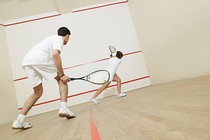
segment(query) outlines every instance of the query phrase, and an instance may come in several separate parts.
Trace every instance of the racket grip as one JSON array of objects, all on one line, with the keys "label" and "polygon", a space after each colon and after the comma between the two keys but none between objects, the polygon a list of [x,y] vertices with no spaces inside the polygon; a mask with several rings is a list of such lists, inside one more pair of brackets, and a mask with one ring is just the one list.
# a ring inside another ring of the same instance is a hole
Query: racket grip
[{"label": "racket grip", "polygon": [[77,78],[68,78],[71,80],[75,80]]}]

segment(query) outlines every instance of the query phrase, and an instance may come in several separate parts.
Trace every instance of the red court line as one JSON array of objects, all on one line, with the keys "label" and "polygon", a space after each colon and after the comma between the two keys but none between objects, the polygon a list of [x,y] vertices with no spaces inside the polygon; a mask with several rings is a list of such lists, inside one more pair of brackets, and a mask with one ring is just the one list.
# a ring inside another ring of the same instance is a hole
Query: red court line
[{"label": "red court line", "polygon": [[126,3],[129,1],[127,0],[126,1],[118,2],[107,4],[103,4],[105,5],[98,6],[87,8],[82,9],[78,10],[71,11],[73,12],[71,13],[81,12],[89,10],[98,9],[96,8],[101,8],[114,5]]},{"label": "red court line", "polygon": [[[77,65],[64,68],[64,70],[76,67],[82,66],[88,64],[95,63],[107,60],[110,58],[105,58],[103,59],[102,59],[90,62]],[[131,53],[125,53],[124,56],[125,56],[138,53],[142,52],[142,50],[138,50],[140,51],[129,52]]]},{"label": "red court line", "polygon": [[64,68],[64,70],[77,67],[82,66],[87,64],[94,63],[107,60],[108,59],[110,58],[104,58],[106,59],[102,59],[94,61],[87,63],[85,63],[77,65]]},{"label": "red court line", "polygon": [[31,22],[44,19],[55,17],[62,15],[60,14],[54,14],[56,15],[47,16],[39,18],[28,20],[23,21],[9,24],[4,24],[6,25],[1,24],[5,27],[15,25],[24,23]]},{"label": "red court line", "polygon": [[[76,94],[68,96],[67,98],[69,98],[73,97],[78,96],[89,93],[90,93],[98,90],[96,89],[92,90],[91,90],[83,92]],[[60,100],[60,98],[58,98],[56,99],[47,101],[35,104],[34,106],[38,106],[49,103],[54,102]],[[18,108],[18,110],[21,110],[23,108]]]},{"label": "red court line", "polygon": [[133,54],[142,52],[142,50],[138,50],[140,51],[136,51],[124,54],[124,56]]},{"label": "red court line", "polygon": [[[83,92],[75,94],[68,96],[68,98],[70,98],[78,96],[85,94],[86,94],[97,91],[98,89],[99,88],[95,89]],[[142,77],[130,80],[123,82],[121,83],[124,84],[129,83],[141,80],[148,78],[149,78],[149,76],[145,76],[143,77]],[[56,98],[58,99],[55,99],[43,102],[35,104],[34,106],[39,106],[45,104],[46,104],[60,100],[60,98]],[[109,88],[117,85],[115,84],[111,85],[107,88]],[[19,110],[23,109],[21,108],[23,107],[19,108],[17,109]]]},{"label": "red court line", "polygon": [[[0,24],[0,26],[7,27],[7,26],[11,26],[24,23],[31,22],[44,19],[50,18],[62,15],[60,14],[54,14],[56,15],[47,16],[39,18],[31,19],[32,20],[27,20],[19,22],[17,22],[9,24]],[[129,0],[124,1],[118,2],[117,2],[103,5],[99,6],[92,7],[79,10],[72,11],[72,13],[81,12],[94,9],[105,7],[119,4],[127,3]]]},{"label": "red court line", "polygon": [[[94,63],[100,62],[103,61],[107,60],[110,58],[106,58],[102,59],[94,61],[87,63],[79,64],[77,65],[64,68],[64,70],[65,70],[77,67],[89,64]],[[124,56],[125,56],[138,53],[142,52],[142,50],[138,50],[140,51],[136,51],[124,54]],[[18,78],[13,80],[14,82],[24,80],[28,78],[26,77],[21,77],[23,78]]]},{"label": "red court line", "polygon": [[149,76],[143,76],[145,77],[138,78],[131,80],[123,82],[121,83],[124,84],[137,81],[151,77]]},{"label": "red court line", "polygon": [[91,134],[91,139],[94,140],[101,140],[98,130],[98,129],[95,123],[93,113],[90,109],[90,120]]},{"label": "red court line", "polygon": [[14,80],[14,82],[17,81],[23,80],[29,78],[27,77],[22,77],[24,78],[19,78]]}]

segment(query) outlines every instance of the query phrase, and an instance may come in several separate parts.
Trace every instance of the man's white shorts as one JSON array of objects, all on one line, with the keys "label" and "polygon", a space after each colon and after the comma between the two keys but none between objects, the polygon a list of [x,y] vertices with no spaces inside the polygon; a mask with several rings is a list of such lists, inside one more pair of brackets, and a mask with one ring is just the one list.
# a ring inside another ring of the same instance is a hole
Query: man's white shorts
[{"label": "man's white shorts", "polygon": [[23,68],[25,71],[27,75],[29,80],[31,83],[33,87],[35,87],[41,83],[42,83],[42,79],[44,78],[45,80],[49,80],[55,78],[57,76],[57,72],[54,66],[46,65],[27,65],[23,66]]}]

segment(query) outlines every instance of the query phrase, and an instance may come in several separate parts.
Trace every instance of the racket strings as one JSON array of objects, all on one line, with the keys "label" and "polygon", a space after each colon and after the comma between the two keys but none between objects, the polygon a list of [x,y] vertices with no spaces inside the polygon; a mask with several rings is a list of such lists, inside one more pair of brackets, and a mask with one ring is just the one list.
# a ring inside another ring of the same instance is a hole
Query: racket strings
[{"label": "racket strings", "polygon": [[98,84],[102,84],[108,82],[110,77],[109,73],[106,71],[97,71],[99,72],[95,72],[87,76],[89,77],[87,78],[89,82]]},{"label": "racket strings", "polygon": [[109,47],[110,52],[112,53],[116,52],[116,48],[111,45]]}]

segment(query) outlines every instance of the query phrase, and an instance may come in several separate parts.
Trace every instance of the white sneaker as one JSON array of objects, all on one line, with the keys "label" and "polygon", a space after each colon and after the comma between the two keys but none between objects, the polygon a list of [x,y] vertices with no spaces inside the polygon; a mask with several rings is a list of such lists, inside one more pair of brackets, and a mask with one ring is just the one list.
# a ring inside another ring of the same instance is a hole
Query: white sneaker
[{"label": "white sneaker", "polygon": [[98,104],[100,102],[98,101],[97,100],[92,98],[91,100],[90,98],[90,102],[92,102],[94,104]]},{"label": "white sneaker", "polygon": [[127,95],[125,93],[122,93],[118,94],[119,99],[121,97],[125,97]]},{"label": "white sneaker", "polygon": [[12,129],[28,129],[32,127],[32,124],[31,124],[27,122],[22,122],[18,120],[15,120],[12,125]]},{"label": "white sneaker", "polygon": [[62,117],[66,117],[68,119],[75,118],[76,116],[76,114],[71,111],[67,108],[65,108],[61,107],[59,110],[59,116]]}]

